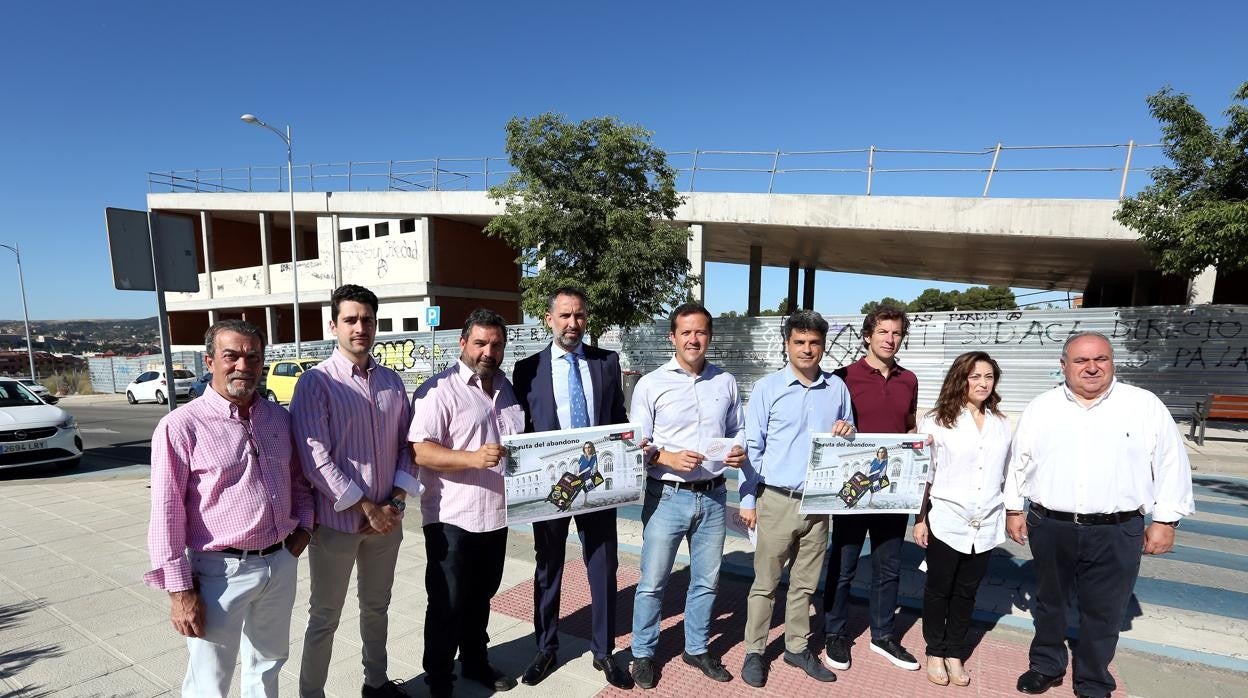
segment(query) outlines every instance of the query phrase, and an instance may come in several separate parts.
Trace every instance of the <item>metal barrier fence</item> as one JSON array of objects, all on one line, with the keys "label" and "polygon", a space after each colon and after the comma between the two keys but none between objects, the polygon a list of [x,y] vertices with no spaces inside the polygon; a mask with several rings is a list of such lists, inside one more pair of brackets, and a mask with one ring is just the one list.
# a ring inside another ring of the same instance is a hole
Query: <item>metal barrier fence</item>
[{"label": "metal barrier fence", "polygon": [[[1128,192],[1130,173],[1143,173],[1160,164],[1161,144],[1127,143],[1071,145],[1005,145],[965,150],[879,147],[792,151],[748,151],[712,150],[672,151],[667,154],[676,172],[680,191],[784,192],[789,193],[976,195],[988,197],[995,178],[1001,175],[1021,176],[1036,173],[1093,174],[1097,179],[1075,181],[1073,190],[1102,192],[1100,196],[1111,196],[1115,184],[1119,199]],[[294,186],[301,191],[423,191],[486,190],[514,172],[505,156],[465,157],[307,164],[294,166]],[[287,177],[285,165],[155,171],[148,173],[149,192],[236,192],[283,191]],[[917,189],[896,183],[905,175],[936,175],[939,180],[926,180]],[[881,190],[881,178],[891,189]]]},{"label": "metal barrier fence", "polygon": [[[94,391],[98,393],[124,393],[128,385],[140,374],[146,371],[163,369],[163,356],[159,354],[134,357],[93,357],[88,359],[88,369]],[[203,352],[182,351],[172,353],[173,368],[190,370],[198,376],[204,371]]]},{"label": "metal barrier fence", "polygon": [[[1003,373],[999,391],[1006,411],[1021,411],[1033,397],[1061,382],[1059,359],[1063,342],[1074,332],[1097,331],[1109,337],[1116,353],[1117,375],[1123,380],[1155,392],[1178,418],[1189,418],[1194,402],[1213,392],[1248,394],[1248,306],[1157,307],[915,313],[899,361],[919,376],[921,408],[933,405],[947,369],[957,355],[970,350],[986,350],[1000,363]],[[780,317],[760,318],[716,318],[710,359],[736,376],[746,396],[757,379],[784,366]],[[432,347],[429,332],[383,336],[372,353],[379,362],[400,372],[410,389],[452,364],[459,356],[458,331],[439,332]],[[620,351],[623,369],[645,372],[658,368],[672,356],[666,321],[622,333],[612,332],[599,339],[602,347]],[[863,315],[826,316],[830,324],[824,367],[829,370],[859,359],[865,353],[860,334]],[[511,325],[503,370],[510,375],[516,360],[543,349],[550,340],[543,325]],[[325,357],[334,349],[332,341],[304,342],[303,355]],[[266,359],[293,356],[293,344],[270,346]]]}]

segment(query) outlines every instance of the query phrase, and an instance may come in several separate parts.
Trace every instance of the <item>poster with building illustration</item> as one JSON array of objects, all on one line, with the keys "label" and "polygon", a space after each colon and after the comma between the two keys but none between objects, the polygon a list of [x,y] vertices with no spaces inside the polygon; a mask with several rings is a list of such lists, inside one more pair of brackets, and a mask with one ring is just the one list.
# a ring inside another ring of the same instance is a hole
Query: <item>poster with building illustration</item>
[{"label": "poster with building illustration", "polygon": [[927,436],[922,434],[860,434],[848,438],[827,434],[817,434],[812,437],[810,462],[800,510],[804,514],[918,513],[930,464],[930,450],[927,445]]},{"label": "poster with building illustration", "polygon": [[512,525],[552,519],[617,507],[640,501],[646,477],[643,452],[634,436],[635,424],[617,424],[594,427],[509,436],[503,438],[502,445],[507,449],[504,481],[507,507],[507,524]]}]

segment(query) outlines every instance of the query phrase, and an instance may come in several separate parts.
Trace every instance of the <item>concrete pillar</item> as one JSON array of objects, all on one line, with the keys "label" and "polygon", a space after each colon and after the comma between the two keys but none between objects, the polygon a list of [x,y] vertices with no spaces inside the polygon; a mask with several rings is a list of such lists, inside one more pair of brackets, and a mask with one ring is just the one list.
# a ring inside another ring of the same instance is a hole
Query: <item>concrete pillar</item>
[{"label": "concrete pillar", "polygon": [[812,264],[805,268],[803,276],[803,283],[804,284],[802,309],[813,310],[815,305],[815,281],[816,269]]},{"label": "concrete pillar", "polygon": [[342,278],[341,257],[340,224],[339,214],[332,214],[332,235],[331,250],[334,285],[335,289],[343,284]]},{"label": "concrete pillar", "polygon": [[699,276],[699,281],[692,287],[690,292],[692,299],[704,304],[705,290],[705,247],[703,233],[703,226],[699,224],[691,224],[689,228],[690,236],[687,255],[690,262],[690,273]]},{"label": "concrete pillar", "polygon": [[219,318],[217,309],[208,309],[208,322],[210,326],[216,323]]},{"label": "concrete pillar", "polygon": [[270,268],[271,260],[271,246],[272,218],[270,213],[262,211],[259,215],[259,220],[261,235],[261,269],[262,291],[267,297],[271,292]]},{"label": "concrete pillar", "polygon": [[[274,344],[278,343],[275,333],[277,325],[276,308],[272,306],[265,306],[265,315],[266,337],[269,344]],[[267,273],[265,278],[267,279]]]},{"label": "concrete pillar", "polygon": [[215,266],[215,256],[213,249],[212,216],[206,211],[201,211],[200,214],[203,249],[202,250],[207,287],[207,297],[210,299],[214,297],[213,276],[213,270]]},{"label": "concrete pillar", "polygon": [[1212,303],[1218,275],[1216,267],[1210,265],[1194,278],[1190,282],[1188,294],[1190,304],[1205,304]]},{"label": "concrete pillar", "polygon": [[762,248],[758,245],[750,245],[750,257],[748,291],[747,315],[753,317],[759,315],[760,309]]},{"label": "concrete pillar", "polygon": [[[417,219],[417,227],[415,233],[424,244],[425,254],[421,261],[423,278],[416,281],[432,285],[435,281],[433,260],[435,256],[435,222],[428,216]],[[432,305],[432,297],[429,301]]]},{"label": "concrete pillar", "polygon": [[787,299],[787,309],[790,314],[798,308],[798,277],[800,266],[798,260],[792,259],[789,266],[789,273]]}]

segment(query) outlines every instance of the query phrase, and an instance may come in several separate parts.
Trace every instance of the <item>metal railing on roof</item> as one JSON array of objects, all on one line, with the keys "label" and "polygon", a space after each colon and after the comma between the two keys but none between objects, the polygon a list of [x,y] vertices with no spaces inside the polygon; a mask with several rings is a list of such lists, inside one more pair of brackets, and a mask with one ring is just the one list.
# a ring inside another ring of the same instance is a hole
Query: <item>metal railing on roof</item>
[{"label": "metal railing on roof", "polygon": [[[1147,172],[1161,163],[1154,156],[1149,164],[1132,163],[1144,153],[1160,154],[1161,144],[1127,143],[1069,145],[1004,145],[972,150],[868,147],[862,148],[786,151],[691,150],[666,153],[676,171],[679,190],[824,194],[878,194],[881,182],[895,185],[885,193],[903,195],[966,195],[968,176],[982,177],[983,187],[972,190],[987,198],[996,177],[1055,173],[1116,174],[1117,196],[1126,196],[1130,174]],[[301,191],[481,191],[503,182],[514,171],[504,156],[488,156],[308,164],[294,166],[295,188]],[[154,171],[148,173],[149,192],[282,192],[287,178],[285,165]],[[896,186],[900,175],[938,175],[916,187]],[[1103,178],[1094,184],[1070,183],[1075,195],[1095,190],[1110,193]],[[1112,161],[1102,155],[1111,150],[1124,154]]]}]

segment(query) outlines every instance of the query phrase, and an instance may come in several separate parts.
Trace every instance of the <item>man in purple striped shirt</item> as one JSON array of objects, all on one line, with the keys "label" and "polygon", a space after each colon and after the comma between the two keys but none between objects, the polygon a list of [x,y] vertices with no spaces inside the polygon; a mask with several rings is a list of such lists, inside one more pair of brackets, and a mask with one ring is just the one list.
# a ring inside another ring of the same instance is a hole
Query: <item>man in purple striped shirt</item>
[{"label": "man in purple striped shirt", "polygon": [[151,507],[148,542],[153,569],[143,576],[148,585],[169,592],[173,627],[187,638],[189,660],[182,691],[187,696],[226,696],[242,644],[243,660],[242,692],[246,695],[278,696],[278,677],[289,653],[289,627],[297,583],[297,557],[308,544],[313,521],[312,492],[293,458],[288,414],[276,404],[256,398],[265,342],[257,326],[237,320],[216,322],[205,334],[205,361],[214,378],[202,397],[163,417],[152,436]]},{"label": "man in purple striped shirt", "polygon": [[422,518],[427,561],[425,578],[428,601],[425,623],[423,665],[431,696],[451,696],[457,650],[464,678],[483,684],[492,692],[512,689],[517,681],[492,667],[487,654],[490,601],[501,583],[507,539],[501,436],[523,433],[524,415],[511,386],[499,368],[506,344],[506,324],[497,313],[479,308],[468,316],[460,337],[461,357],[453,366],[424,382],[413,395],[413,417],[409,434],[424,490],[421,496]]},{"label": "man in purple striped shirt", "polygon": [[345,602],[352,569],[356,568],[364,674],[363,697],[406,695],[387,676],[388,609],[402,534],[402,518],[407,494],[420,491],[406,437],[410,414],[405,386],[396,372],[378,364],[371,354],[376,332],[377,296],[366,288],[348,283],[332,293],[330,329],[338,341],[332,356],[301,375],[290,405],[298,453],[304,473],[314,487],[317,525],[310,546],[311,595],[300,675],[300,696],[322,698],[330,662],[333,639]]}]

